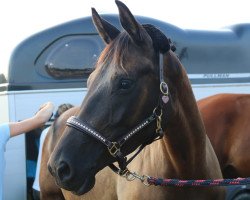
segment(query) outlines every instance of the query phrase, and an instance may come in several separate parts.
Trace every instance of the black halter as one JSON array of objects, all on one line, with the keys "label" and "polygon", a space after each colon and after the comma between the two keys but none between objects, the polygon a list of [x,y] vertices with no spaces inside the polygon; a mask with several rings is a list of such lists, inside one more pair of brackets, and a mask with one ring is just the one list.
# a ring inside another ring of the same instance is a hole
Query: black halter
[{"label": "black halter", "polygon": [[[163,56],[161,53],[159,56],[159,64],[160,86],[160,91],[161,91],[159,103],[158,104],[153,111],[151,115],[133,129],[120,139],[114,142],[110,141],[97,131],[91,127],[87,123],[82,121],[74,116],[71,117],[67,120],[66,125],[76,129],[81,132],[90,136],[94,138],[105,145],[112,156],[116,158],[119,165],[119,168],[112,164],[108,165],[112,170],[122,176],[127,170],[127,166],[139,153],[146,145],[150,144],[156,140],[163,138],[163,131],[161,127],[162,106],[168,102],[168,87],[164,80],[163,75]],[[121,151],[121,148],[127,141],[141,130],[156,120],[157,126],[155,132],[149,140],[143,142],[138,149],[131,158],[127,160],[126,155],[125,157]]]}]

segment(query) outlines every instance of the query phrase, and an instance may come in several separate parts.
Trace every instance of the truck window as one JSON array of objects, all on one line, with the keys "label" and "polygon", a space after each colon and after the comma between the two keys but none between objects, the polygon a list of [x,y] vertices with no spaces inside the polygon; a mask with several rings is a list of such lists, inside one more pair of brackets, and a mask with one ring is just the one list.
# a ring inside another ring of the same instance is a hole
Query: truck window
[{"label": "truck window", "polygon": [[100,37],[95,35],[72,35],[61,38],[53,43],[44,51],[43,56],[39,56],[42,61],[37,62],[37,69],[40,74],[44,76],[51,77],[54,79],[86,79],[93,70],[96,60],[102,49],[100,46],[100,42],[102,44]]}]

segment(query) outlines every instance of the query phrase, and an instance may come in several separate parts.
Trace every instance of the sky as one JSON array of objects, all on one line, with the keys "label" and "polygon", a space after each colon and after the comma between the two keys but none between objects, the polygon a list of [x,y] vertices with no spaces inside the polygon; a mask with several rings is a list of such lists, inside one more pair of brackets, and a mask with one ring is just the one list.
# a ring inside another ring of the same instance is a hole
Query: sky
[{"label": "sky", "polygon": [[[0,74],[6,72],[11,54],[15,47],[22,41],[28,37],[36,33],[59,24],[76,19],[91,15],[91,7],[95,7],[100,14],[105,13],[117,13],[118,11],[114,0],[0,0],[0,43],[1,47],[0,54]],[[200,29],[204,30],[219,29],[231,25],[239,23],[250,23],[249,0],[164,0],[122,0],[129,8],[133,14],[156,18],[172,24],[184,29]]]}]

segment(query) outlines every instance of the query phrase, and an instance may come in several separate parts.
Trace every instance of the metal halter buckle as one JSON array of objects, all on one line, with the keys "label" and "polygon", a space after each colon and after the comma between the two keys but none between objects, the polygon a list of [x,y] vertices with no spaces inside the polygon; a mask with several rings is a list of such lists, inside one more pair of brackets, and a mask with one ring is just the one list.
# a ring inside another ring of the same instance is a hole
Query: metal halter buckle
[{"label": "metal halter buckle", "polygon": [[119,144],[117,142],[112,142],[112,146],[108,147],[108,150],[110,154],[114,157],[118,156],[117,155],[117,151],[118,153],[120,151]]},{"label": "metal halter buckle", "polygon": [[154,108],[153,113],[158,119],[160,117],[161,118],[163,112],[161,108],[159,110],[159,107],[155,107],[157,108]]},{"label": "metal halter buckle", "polygon": [[156,133],[158,133],[158,134],[162,132],[162,129],[161,124],[162,120],[161,116],[158,116],[157,118],[157,122],[156,120],[157,124]]}]

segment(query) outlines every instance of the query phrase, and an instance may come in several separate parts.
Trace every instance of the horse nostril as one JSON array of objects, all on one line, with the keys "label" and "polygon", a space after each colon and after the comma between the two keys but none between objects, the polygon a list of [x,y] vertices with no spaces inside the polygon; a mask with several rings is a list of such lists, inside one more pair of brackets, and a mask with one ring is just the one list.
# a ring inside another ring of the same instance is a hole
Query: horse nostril
[{"label": "horse nostril", "polygon": [[57,175],[59,179],[63,182],[63,181],[67,181],[67,179],[69,179],[71,175],[71,171],[69,166],[66,162],[62,161],[59,163],[59,165],[57,169]]}]

